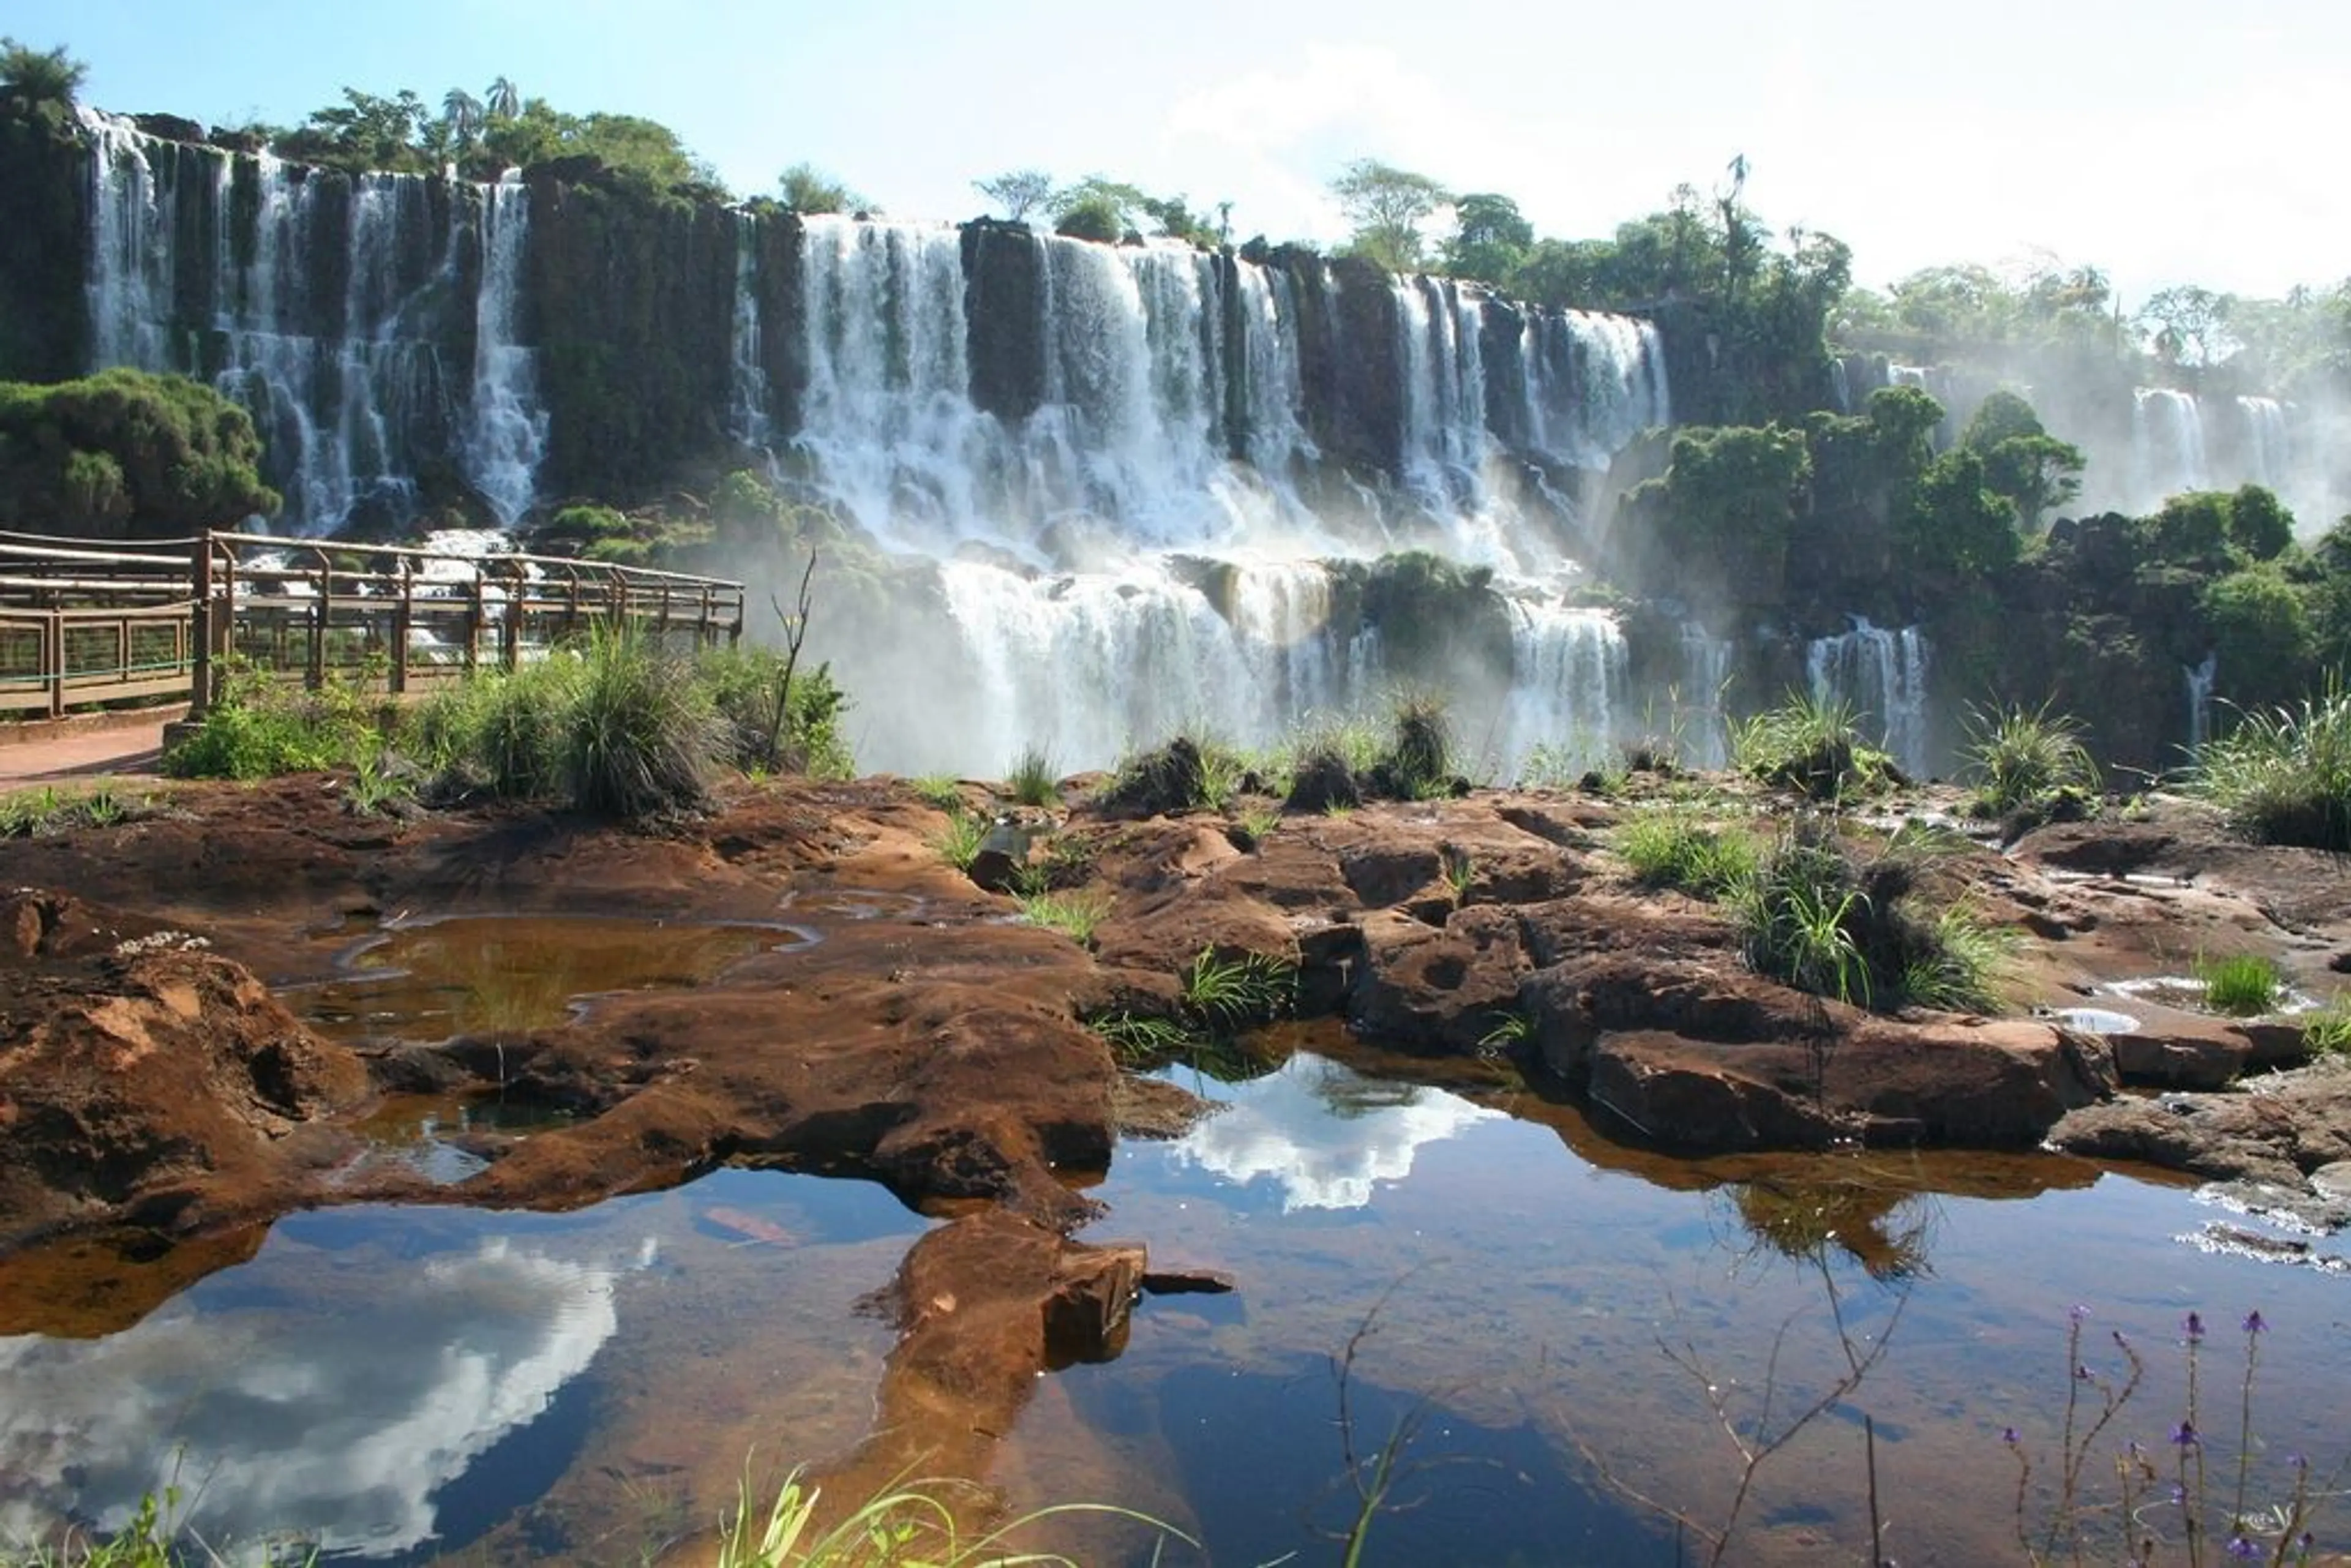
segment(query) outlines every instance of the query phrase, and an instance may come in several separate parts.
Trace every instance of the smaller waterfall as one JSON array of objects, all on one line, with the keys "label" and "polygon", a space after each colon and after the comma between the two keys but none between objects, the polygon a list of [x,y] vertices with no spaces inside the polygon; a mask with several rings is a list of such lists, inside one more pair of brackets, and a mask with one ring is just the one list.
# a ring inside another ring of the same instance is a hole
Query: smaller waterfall
[{"label": "smaller waterfall", "polygon": [[1617,713],[1626,681],[1627,651],[1616,619],[1607,612],[1514,599],[1509,602],[1512,616],[1512,682],[1503,717],[1503,764],[1513,771],[1539,747],[1573,768],[1604,767],[1613,760],[1612,749],[1617,737]]},{"label": "smaller waterfall", "polygon": [[1714,638],[1699,622],[1685,622],[1680,634],[1684,667],[1681,681],[1668,695],[1670,734],[1678,745],[1684,764],[1700,768],[1721,768],[1729,762],[1729,730],[1723,708],[1734,645],[1729,640]]},{"label": "smaller waterfall", "polygon": [[487,191],[481,211],[481,273],[477,308],[471,427],[466,450],[469,477],[506,527],[512,528],[534,502],[538,465],[545,453],[549,421],[538,399],[536,353],[515,342],[529,215],[529,196],[517,173],[510,171]]},{"label": "smaller waterfall", "polygon": [[2252,464],[2252,480],[2274,491],[2288,483],[2292,457],[2284,408],[2274,397],[2241,395],[2234,400],[2245,426],[2245,448]]},{"label": "smaller waterfall", "polygon": [[769,412],[768,390],[762,355],[762,324],[758,291],[757,222],[748,213],[737,212],[735,215],[737,260],[732,313],[728,424],[730,435],[744,445],[763,450],[773,446],[774,435]]},{"label": "smaller waterfall", "polygon": [[1841,356],[1830,360],[1831,396],[1837,412],[1849,416],[1853,411],[1853,400],[1848,371],[1844,361]]},{"label": "smaller waterfall", "polygon": [[2210,739],[2210,723],[2218,662],[2215,653],[2197,665],[2184,667],[2189,724],[2189,742],[2191,752],[2199,751]]},{"label": "smaller waterfall", "polygon": [[2137,505],[2151,509],[2171,495],[2210,487],[2210,480],[2200,407],[2194,395],[2172,389],[2141,387],[2134,390],[2132,440],[2133,474],[2137,486]]},{"label": "smaller waterfall", "polygon": [[1885,630],[1856,615],[1851,632],[1813,641],[1808,645],[1806,662],[1808,686],[1815,702],[1849,704],[1863,724],[1881,727],[1885,747],[1906,773],[1917,779],[1931,776],[1931,759],[1928,699],[1929,645],[1917,627]]}]

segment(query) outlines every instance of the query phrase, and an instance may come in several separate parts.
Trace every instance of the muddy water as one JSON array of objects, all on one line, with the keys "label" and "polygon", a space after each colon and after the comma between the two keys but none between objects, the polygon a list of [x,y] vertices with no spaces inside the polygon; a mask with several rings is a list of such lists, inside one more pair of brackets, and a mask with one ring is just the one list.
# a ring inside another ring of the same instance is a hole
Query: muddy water
[{"label": "muddy water", "polygon": [[596,995],[703,985],[752,955],[803,945],[813,938],[797,927],[740,924],[663,923],[615,917],[466,916],[418,920],[397,918],[343,950],[336,962],[340,977],[317,985],[287,988],[280,994],[312,1026],[344,1041],[386,1037],[432,1044],[462,1036],[494,1039],[559,1024]]},{"label": "muddy water", "polygon": [[[1177,1143],[1127,1143],[1098,1194],[1111,1208],[1088,1239],[1141,1238],[1158,1262],[1231,1270],[1234,1295],[1147,1298],[1121,1358],[1050,1375],[998,1450],[996,1476],[1016,1507],[1083,1497],[1144,1509],[1202,1537],[1211,1563],[1331,1562],[1393,1453],[1369,1563],[1673,1563],[1674,1541],[1631,1493],[1718,1521],[1739,1473],[1705,1387],[1750,1431],[1771,1371],[1774,1433],[1844,1365],[1831,1301],[1870,1373],[1760,1470],[1735,1563],[1854,1560],[1865,1536],[1864,1413],[1875,1422],[1888,1553],[1907,1564],[2014,1562],[2011,1427],[2050,1474],[2069,1387],[2069,1307],[2087,1307],[2082,1361],[2098,1379],[2126,1367],[2108,1333],[2124,1330],[2145,1354],[2146,1382],[2113,1428],[2158,1450],[2184,1409],[2179,1323],[2191,1307],[2211,1321],[2203,1390],[2218,1488],[2231,1490],[2242,1312],[2264,1312],[2252,1496],[2276,1496],[2292,1450],[2331,1464],[2351,1442],[2340,1413],[2351,1390],[2351,1281],[2181,1243],[2223,1216],[2191,1193],[2045,1155],[1668,1161],[1629,1152],[1474,1067],[1427,1083],[1431,1066],[1374,1059],[1311,1033],[1275,1071],[1240,1084],[1186,1081],[1228,1107]],[[119,1524],[141,1492],[176,1478],[210,1540],[295,1531],[336,1551],[394,1559],[624,1561],[719,1517],[743,1475],[841,1453],[866,1433],[890,1330],[863,1307],[926,1223],[871,1186],[771,1173],[722,1172],[684,1188],[557,1218],[435,1208],[340,1210],[286,1219],[252,1260],[209,1276],[132,1328],[100,1340],[0,1339],[0,1535],[27,1533],[61,1517]],[[1075,1523],[1059,1540],[1089,1562],[1145,1561],[1134,1536]]]}]

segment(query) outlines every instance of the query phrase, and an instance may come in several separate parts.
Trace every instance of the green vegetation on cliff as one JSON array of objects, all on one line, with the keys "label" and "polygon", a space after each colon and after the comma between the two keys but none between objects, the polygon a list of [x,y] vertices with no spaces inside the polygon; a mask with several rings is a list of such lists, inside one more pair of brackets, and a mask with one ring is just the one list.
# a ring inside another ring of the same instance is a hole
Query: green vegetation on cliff
[{"label": "green vegetation on cliff", "polygon": [[183,537],[203,529],[232,527],[255,515],[274,513],[281,498],[259,478],[260,442],[247,413],[209,387],[181,378],[116,368],[79,380],[39,386],[0,382],[0,528],[101,538]]}]

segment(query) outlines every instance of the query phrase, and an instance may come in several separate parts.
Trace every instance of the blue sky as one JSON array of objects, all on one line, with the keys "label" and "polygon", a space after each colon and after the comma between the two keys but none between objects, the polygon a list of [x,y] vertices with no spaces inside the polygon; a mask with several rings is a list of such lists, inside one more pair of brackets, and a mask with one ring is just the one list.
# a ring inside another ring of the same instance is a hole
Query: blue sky
[{"label": "blue sky", "polygon": [[86,99],[110,110],[166,110],[209,122],[298,120],[349,85],[383,93],[412,86],[429,99],[505,75],[562,109],[630,111],[668,122],[742,194],[770,188],[779,169],[803,160],[833,172],[896,216],[960,218],[985,208],[970,182],[1017,166],[1115,176],[1207,206],[1230,199],[1236,233],[1332,239],[1344,231],[1322,185],[1350,158],[1375,156],[1466,188],[1512,195],[1543,233],[1586,237],[1656,206],[1678,181],[1708,188],[1735,152],[1751,163],[1750,199],[1771,224],[1828,229],[1855,246],[1858,280],[1876,285],[1938,261],[2025,267],[2038,255],[2105,267],[2130,301],[2177,280],[2263,295],[2351,276],[2351,204],[2341,190],[2339,102],[2351,73],[2351,0],[1986,0],[1936,9],[1894,0],[1674,0],[1513,8],[1371,0],[1200,0],[1153,7],[1056,0],[405,0],[387,6],[256,0],[193,12],[151,0],[9,0],[0,29],[41,47],[62,42],[90,67]]}]

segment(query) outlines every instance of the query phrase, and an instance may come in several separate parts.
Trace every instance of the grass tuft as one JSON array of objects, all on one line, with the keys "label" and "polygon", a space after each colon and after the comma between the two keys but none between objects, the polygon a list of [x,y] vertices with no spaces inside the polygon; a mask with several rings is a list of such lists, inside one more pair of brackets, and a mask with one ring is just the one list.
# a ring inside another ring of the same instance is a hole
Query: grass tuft
[{"label": "grass tuft", "polygon": [[947,827],[931,841],[944,859],[958,872],[969,872],[988,835],[989,824],[983,817],[963,810],[950,811]]},{"label": "grass tuft", "polygon": [[2294,706],[2244,714],[2231,733],[2207,745],[2199,754],[2193,788],[2213,803],[2236,828],[2261,842],[2351,852],[2351,690],[2332,681],[2323,694]]},{"label": "grass tuft", "polygon": [[39,837],[86,828],[106,828],[152,814],[156,807],[151,798],[124,796],[112,783],[99,783],[79,791],[62,789],[53,785],[15,791],[0,797],[0,838]]},{"label": "grass tuft", "polygon": [[1067,1504],[1038,1510],[977,1535],[966,1531],[949,1498],[952,1481],[903,1479],[892,1483],[825,1529],[818,1526],[821,1489],[806,1483],[799,1470],[791,1472],[764,1516],[753,1508],[747,1484],[732,1518],[723,1527],[716,1568],[1077,1568],[1072,1559],[1057,1554],[1018,1550],[1009,1543],[1014,1535],[1047,1519],[1076,1512],[1132,1521],[1161,1536],[1196,1545],[1190,1537],[1150,1517],[1107,1504]]},{"label": "grass tuft", "polygon": [[2039,822],[2083,811],[2102,788],[2099,771],[2085,743],[2081,726],[2069,716],[2053,714],[2045,705],[2031,711],[2020,706],[1971,710],[1967,722],[1968,738],[1961,757],[1980,778],[1970,806],[1977,815],[1997,818],[2025,817]]},{"label": "grass tuft", "polygon": [[1649,886],[1679,888],[1707,899],[1724,896],[1753,878],[1761,856],[1754,837],[1738,829],[1709,824],[1687,811],[1664,809],[1640,812],[1617,830],[1616,847],[1641,883]]},{"label": "grass tuft", "polygon": [[1013,764],[1007,783],[1011,799],[1018,804],[1036,808],[1049,808],[1060,804],[1057,767],[1049,751],[1037,745],[1026,747]]},{"label": "grass tuft", "polygon": [[1869,747],[1863,740],[1854,708],[1844,702],[1793,694],[1782,705],[1731,725],[1731,750],[1737,768],[1767,783],[1795,789],[1814,800],[1828,800],[1876,789],[1894,778],[1891,759],[1882,750]]},{"label": "grass tuft", "polygon": [[623,632],[599,634],[582,655],[578,689],[561,729],[561,764],[570,804],[582,810],[624,818],[640,818],[701,806],[725,743],[723,722],[706,688],[695,682],[686,662],[665,654],[647,639]]},{"label": "grass tuft", "polygon": [[1019,897],[1023,915],[1030,924],[1059,933],[1081,946],[1091,946],[1095,929],[1111,912],[1114,902],[1109,893],[1099,888],[1061,892],[1034,892]]},{"label": "grass tuft", "polygon": [[2283,991],[2283,977],[2274,962],[2261,955],[2238,955],[2216,959],[2197,961],[2193,971],[2204,988],[2205,1005],[2215,1012],[2239,1017],[2264,1014],[2276,1008]]},{"label": "grass tuft", "polygon": [[1246,952],[1226,956],[1211,947],[1204,947],[1180,977],[1182,1003],[1213,1028],[1229,1030],[1276,1018],[1290,1007],[1296,990],[1296,968],[1286,961],[1263,953]]},{"label": "grass tuft", "polygon": [[1442,697],[1420,693],[1399,699],[1393,711],[1387,744],[1370,772],[1378,792],[1396,799],[1413,800],[1435,799],[1454,793],[1456,774],[1450,721]]}]

